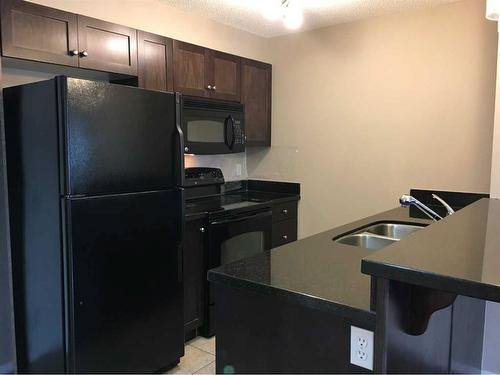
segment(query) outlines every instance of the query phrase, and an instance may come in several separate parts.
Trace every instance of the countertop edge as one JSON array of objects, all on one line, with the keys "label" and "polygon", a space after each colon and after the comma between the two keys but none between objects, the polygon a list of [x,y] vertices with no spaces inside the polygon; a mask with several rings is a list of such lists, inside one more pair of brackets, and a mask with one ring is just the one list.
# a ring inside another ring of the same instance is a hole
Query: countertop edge
[{"label": "countertop edge", "polygon": [[362,259],[361,266],[361,272],[368,275],[381,278],[424,287],[466,296],[474,298],[483,299],[495,302],[500,302],[500,287],[462,279],[433,273],[425,272],[392,264],[386,264],[365,259]]},{"label": "countertop edge", "polygon": [[334,313],[342,317],[350,320],[369,328],[375,328],[376,317],[374,311],[365,310],[323,299],[310,295],[291,290],[284,289],[262,284],[248,280],[225,275],[212,270],[208,271],[208,280],[213,283],[240,289],[244,289],[258,294],[275,296],[294,303],[298,303],[304,307],[311,308],[330,313]]}]

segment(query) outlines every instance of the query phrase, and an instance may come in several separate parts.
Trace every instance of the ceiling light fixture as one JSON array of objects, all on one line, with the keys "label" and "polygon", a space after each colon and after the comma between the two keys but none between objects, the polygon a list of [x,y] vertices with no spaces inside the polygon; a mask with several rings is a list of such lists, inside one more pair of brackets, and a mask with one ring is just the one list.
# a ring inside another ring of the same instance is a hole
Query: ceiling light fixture
[{"label": "ceiling light fixture", "polygon": [[486,19],[494,21],[498,21],[500,17],[500,0],[487,0],[486,7]]},{"label": "ceiling light fixture", "polygon": [[303,15],[302,10],[299,4],[298,0],[265,0],[265,3],[263,11],[264,16],[268,19],[273,21],[277,20],[281,18],[285,26],[290,29],[298,29],[302,25],[303,21]]}]

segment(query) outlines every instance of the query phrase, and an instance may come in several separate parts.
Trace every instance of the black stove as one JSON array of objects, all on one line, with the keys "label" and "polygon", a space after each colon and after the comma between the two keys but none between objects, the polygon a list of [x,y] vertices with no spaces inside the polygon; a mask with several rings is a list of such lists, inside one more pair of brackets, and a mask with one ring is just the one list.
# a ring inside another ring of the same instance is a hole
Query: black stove
[{"label": "black stove", "polygon": [[242,211],[253,210],[264,203],[270,201],[269,196],[258,192],[238,191],[239,190],[222,193],[222,187],[225,182],[221,169],[216,168],[187,168],[185,174],[185,181],[184,186],[187,192],[186,209],[186,213],[207,212],[211,216],[237,210]]},{"label": "black stove", "polygon": [[[186,213],[207,213],[207,224],[208,232],[205,259],[205,271],[216,267],[261,253],[271,248],[272,212],[271,206],[265,203],[273,200],[262,193],[249,191],[240,189],[227,192],[223,187],[224,181],[222,170],[213,168],[190,168],[186,169],[184,186],[187,198],[185,205]],[[215,302],[211,286],[205,280],[204,291],[204,315],[201,333],[207,337],[213,336],[216,331],[214,316]]]}]

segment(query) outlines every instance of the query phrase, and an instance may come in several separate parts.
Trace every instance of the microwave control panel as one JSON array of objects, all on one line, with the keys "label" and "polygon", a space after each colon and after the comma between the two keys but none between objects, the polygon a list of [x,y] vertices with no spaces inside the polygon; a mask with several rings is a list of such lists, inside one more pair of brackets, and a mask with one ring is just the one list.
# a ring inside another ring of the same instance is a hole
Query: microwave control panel
[{"label": "microwave control panel", "polygon": [[234,128],[235,144],[244,144],[245,142],[245,135],[241,127],[241,121],[237,120],[235,120],[234,124]]}]

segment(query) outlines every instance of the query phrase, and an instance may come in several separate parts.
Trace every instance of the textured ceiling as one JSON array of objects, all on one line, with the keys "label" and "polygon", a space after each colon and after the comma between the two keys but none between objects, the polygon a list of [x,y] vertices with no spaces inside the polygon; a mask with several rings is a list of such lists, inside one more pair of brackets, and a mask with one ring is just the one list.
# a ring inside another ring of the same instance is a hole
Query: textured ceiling
[{"label": "textured ceiling", "polygon": [[[348,22],[368,17],[426,8],[460,0],[300,0],[304,13],[304,23],[298,31],[303,31],[335,24]],[[158,1],[185,11],[203,16],[218,22],[265,37],[272,37],[293,32],[285,28],[280,20],[276,21],[270,21],[264,18],[261,12],[263,2],[270,0],[158,0]]]}]

